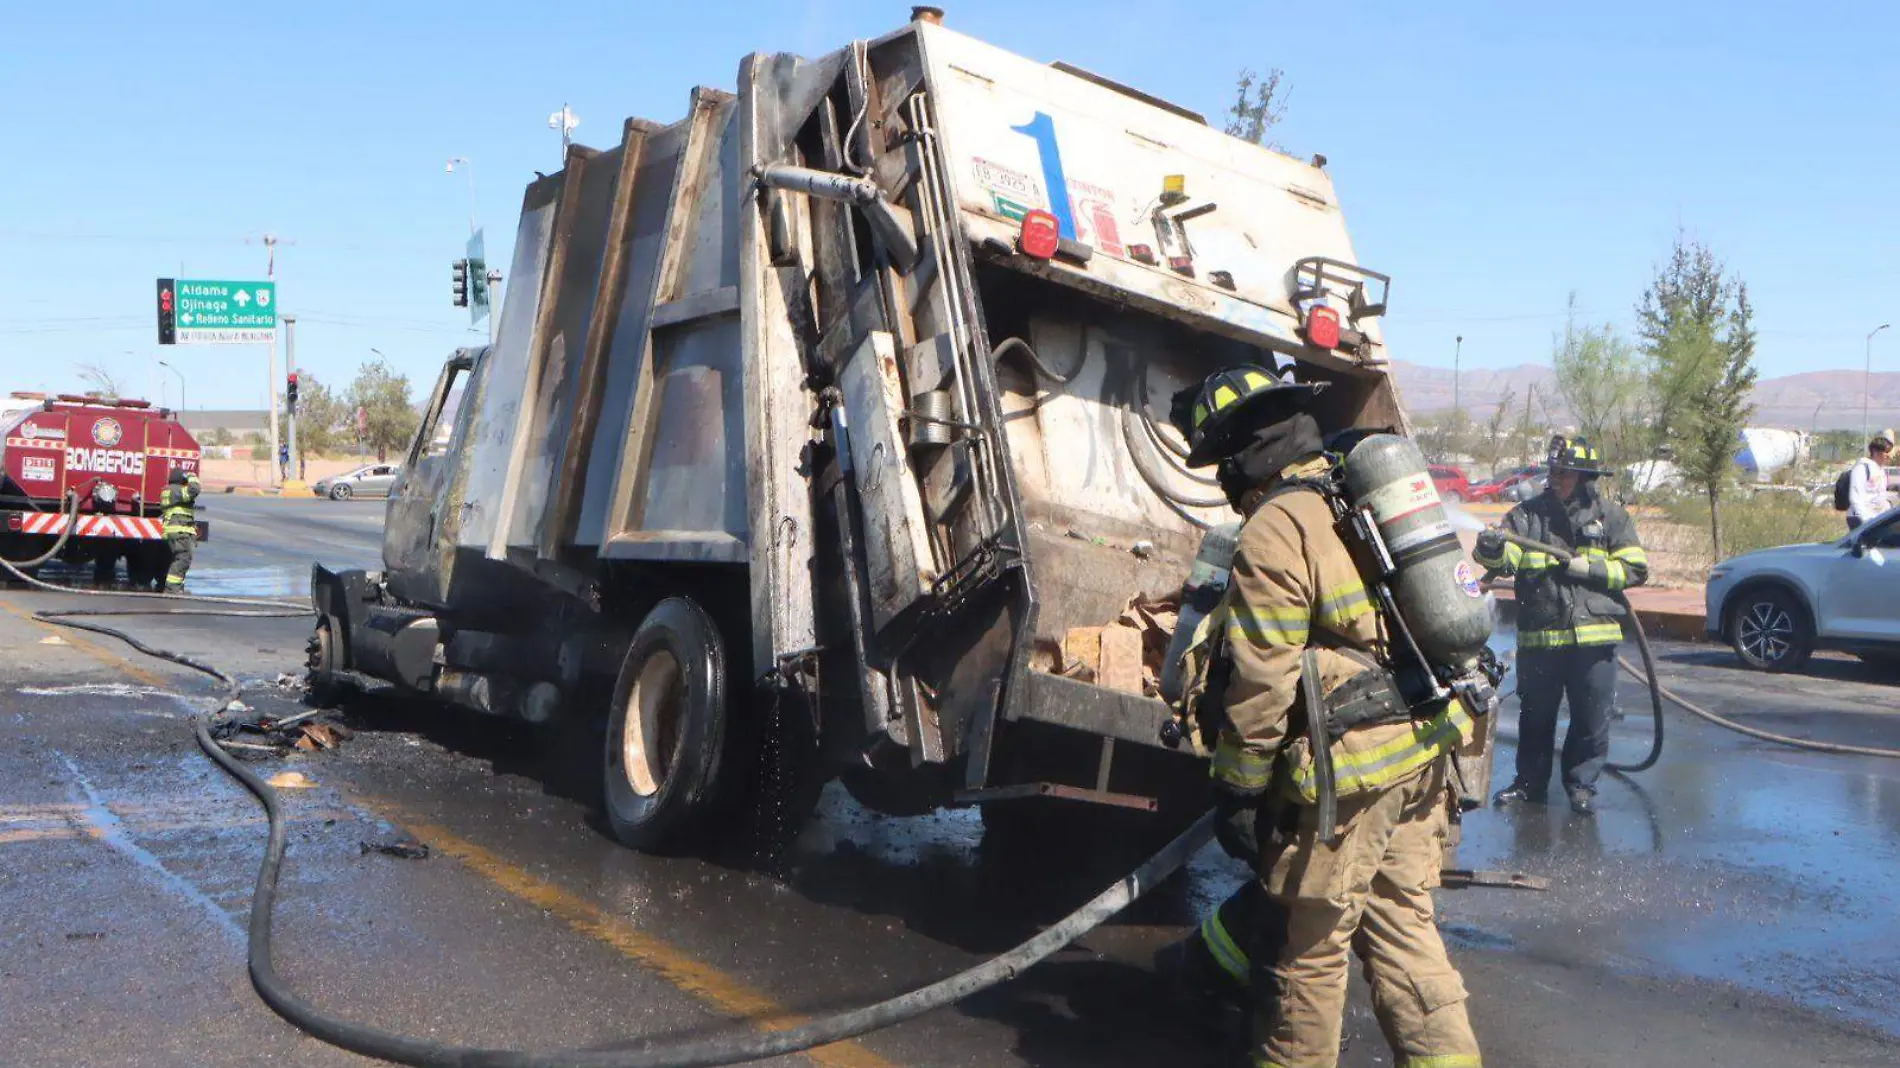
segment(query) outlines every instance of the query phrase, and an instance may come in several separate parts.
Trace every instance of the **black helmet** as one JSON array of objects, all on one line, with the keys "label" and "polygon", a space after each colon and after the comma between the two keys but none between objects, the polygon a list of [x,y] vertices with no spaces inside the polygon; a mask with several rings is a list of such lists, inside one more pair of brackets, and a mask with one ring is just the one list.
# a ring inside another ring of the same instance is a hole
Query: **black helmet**
[{"label": "black helmet", "polygon": [[1266,367],[1240,366],[1218,371],[1196,386],[1187,387],[1174,395],[1169,419],[1188,441],[1190,448],[1185,462],[1193,468],[1216,463],[1242,448],[1255,430],[1305,408],[1327,383],[1296,383],[1291,376]]},{"label": "black helmet", "polygon": [[182,467],[174,466],[170,471],[168,479],[168,484],[179,485],[183,485],[187,483],[188,479],[188,474]]},{"label": "black helmet", "polygon": [[1603,467],[1600,453],[1584,439],[1553,436],[1548,457],[1548,464],[1552,471],[1574,471],[1585,476],[1600,476],[1612,474],[1610,470]]}]

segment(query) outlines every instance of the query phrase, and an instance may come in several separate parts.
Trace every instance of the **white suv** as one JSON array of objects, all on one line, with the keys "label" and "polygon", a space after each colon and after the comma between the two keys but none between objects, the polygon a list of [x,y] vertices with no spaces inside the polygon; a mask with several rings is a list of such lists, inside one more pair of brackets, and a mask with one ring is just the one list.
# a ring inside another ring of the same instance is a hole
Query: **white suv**
[{"label": "white suv", "polygon": [[1729,642],[1745,665],[1778,673],[1800,668],[1816,648],[1841,649],[1874,661],[1900,662],[1900,511],[1897,507],[1835,542],[1785,546],[1744,554],[1721,562],[1711,570],[1706,589],[1706,628],[1711,637]]}]

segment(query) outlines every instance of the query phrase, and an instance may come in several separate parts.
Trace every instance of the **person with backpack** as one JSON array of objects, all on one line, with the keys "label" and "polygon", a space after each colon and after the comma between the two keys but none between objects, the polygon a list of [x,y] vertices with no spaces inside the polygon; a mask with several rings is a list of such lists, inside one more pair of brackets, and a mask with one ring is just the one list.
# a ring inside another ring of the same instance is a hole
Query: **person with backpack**
[{"label": "person with backpack", "polygon": [[1835,507],[1846,512],[1847,529],[1851,534],[1863,524],[1888,510],[1891,506],[1886,468],[1895,441],[1893,429],[1883,429],[1872,438],[1868,446],[1868,453],[1839,477],[1835,490]]}]

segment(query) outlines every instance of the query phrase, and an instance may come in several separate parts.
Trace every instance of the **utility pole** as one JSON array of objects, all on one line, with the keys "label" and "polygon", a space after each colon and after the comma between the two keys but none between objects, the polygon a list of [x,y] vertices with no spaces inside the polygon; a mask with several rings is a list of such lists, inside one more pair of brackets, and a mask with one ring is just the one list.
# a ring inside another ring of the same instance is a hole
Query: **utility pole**
[{"label": "utility pole", "polygon": [[[269,444],[270,450],[269,456],[270,484],[282,488],[282,471],[279,466],[280,451],[279,404],[278,384],[279,376],[276,342],[276,332],[273,327],[270,335],[269,348],[268,395],[270,438]],[[262,240],[268,251],[267,278],[274,282],[274,254],[278,239],[274,234],[264,234]]]},{"label": "utility pole", "polygon": [[564,165],[573,130],[579,125],[581,120],[565,102],[559,111],[550,115],[548,121],[549,128],[558,130],[561,138],[561,156]]},{"label": "utility pole", "polygon": [[1871,370],[1871,341],[1875,335],[1889,328],[1890,324],[1882,324],[1866,334],[1865,351],[1865,361],[1863,383],[1863,413],[1862,444],[1865,445],[1870,436],[1869,415],[1869,402]]}]

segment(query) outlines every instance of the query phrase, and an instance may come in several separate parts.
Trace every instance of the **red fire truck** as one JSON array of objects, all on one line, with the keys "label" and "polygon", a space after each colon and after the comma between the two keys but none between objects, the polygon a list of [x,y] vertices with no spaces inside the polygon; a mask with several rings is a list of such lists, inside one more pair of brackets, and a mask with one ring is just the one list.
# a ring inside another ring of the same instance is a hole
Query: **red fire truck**
[{"label": "red fire truck", "polygon": [[[121,558],[135,588],[161,583],[170,561],[160,522],[160,499],[172,469],[199,470],[201,448],[170,411],[144,401],[16,392],[0,401],[0,556],[12,562],[37,561],[59,546],[52,559],[75,565],[92,562],[98,579],[111,579]],[[199,539],[208,536],[208,524],[199,522]]]}]

